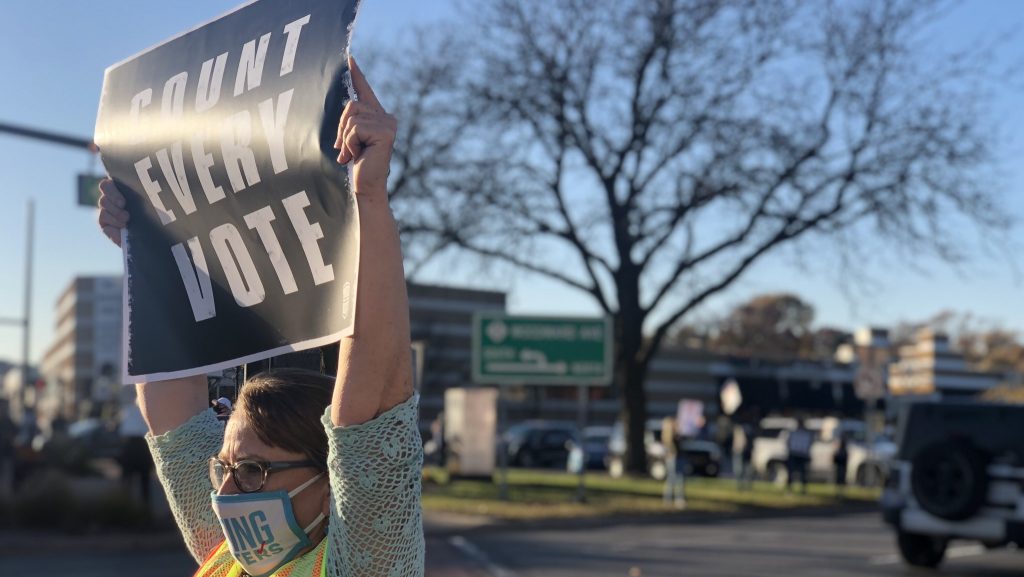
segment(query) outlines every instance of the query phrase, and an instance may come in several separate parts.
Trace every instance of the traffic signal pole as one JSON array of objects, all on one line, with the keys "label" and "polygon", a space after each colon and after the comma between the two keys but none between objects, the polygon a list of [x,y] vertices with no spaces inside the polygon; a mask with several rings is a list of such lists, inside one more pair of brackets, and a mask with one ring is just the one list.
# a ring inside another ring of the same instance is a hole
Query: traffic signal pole
[{"label": "traffic signal pole", "polygon": [[71,147],[85,150],[95,153],[98,149],[92,140],[63,134],[0,122],[0,134],[7,134]]}]

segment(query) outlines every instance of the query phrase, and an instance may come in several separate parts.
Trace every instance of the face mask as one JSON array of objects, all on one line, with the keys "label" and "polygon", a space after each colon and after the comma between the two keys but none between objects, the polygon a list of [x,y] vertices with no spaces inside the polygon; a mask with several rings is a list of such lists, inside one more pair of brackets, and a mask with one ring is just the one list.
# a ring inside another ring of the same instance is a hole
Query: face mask
[{"label": "face mask", "polygon": [[254,577],[265,577],[295,558],[299,551],[312,545],[308,535],[325,517],[323,512],[305,529],[299,527],[292,509],[291,499],[324,475],[320,473],[290,492],[280,491],[223,495],[212,494],[213,508],[220,522],[232,555],[246,573]]}]

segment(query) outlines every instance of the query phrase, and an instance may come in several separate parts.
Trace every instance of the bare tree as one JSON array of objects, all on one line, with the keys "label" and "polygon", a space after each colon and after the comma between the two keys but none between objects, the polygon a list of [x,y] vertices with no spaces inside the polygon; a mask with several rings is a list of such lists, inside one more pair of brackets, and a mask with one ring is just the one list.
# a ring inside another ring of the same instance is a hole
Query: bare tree
[{"label": "bare tree", "polygon": [[480,137],[477,114],[467,98],[462,54],[467,47],[455,33],[442,33],[436,28],[413,30],[400,48],[378,45],[367,46],[366,52],[371,56],[368,66],[371,75],[380,85],[379,92],[386,97],[385,107],[400,120],[389,180],[389,195],[401,233],[408,277],[414,278],[418,270],[451,244],[439,230],[456,225],[466,205],[459,200],[460,183],[470,179],[464,174],[471,170],[473,179],[486,169],[474,148]]},{"label": "bare tree", "polygon": [[[963,259],[963,222],[996,232],[1010,226],[987,175],[994,158],[995,139],[987,123],[987,66],[982,54],[929,54],[920,34],[935,20],[935,2],[911,0],[819,1],[763,0],[482,0],[473,5],[480,19],[462,27],[474,38],[459,60],[462,76],[445,89],[466,116],[458,145],[424,185],[440,208],[411,210],[418,230],[432,233],[436,243],[558,280],[592,298],[615,321],[615,380],[629,437],[629,470],[644,469],[645,380],[650,362],[672,326],[778,248],[806,239],[826,240],[855,230],[909,251],[928,250],[947,260]],[[403,161],[411,172],[419,165],[412,159]]]}]

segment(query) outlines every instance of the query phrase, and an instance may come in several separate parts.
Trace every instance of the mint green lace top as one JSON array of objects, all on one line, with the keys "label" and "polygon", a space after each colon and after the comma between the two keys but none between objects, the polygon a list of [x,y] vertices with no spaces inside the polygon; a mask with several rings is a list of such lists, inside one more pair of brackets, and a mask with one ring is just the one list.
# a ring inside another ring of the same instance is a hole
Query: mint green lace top
[{"label": "mint green lace top", "polygon": [[[417,399],[413,397],[367,423],[345,427],[333,427],[328,408],[322,418],[329,442],[328,464],[331,490],[327,575],[331,577],[391,577],[422,576],[424,572],[424,540],[420,505],[422,448],[418,427]],[[165,491],[174,517],[190,552],[199,564],[225,538],[212,509],[210,495],[213,488],[208,473],[208,459],[220,451],[225,430],[212,410],[207,410],[172,431],[160,436],[147,435],[159,479]]]}]

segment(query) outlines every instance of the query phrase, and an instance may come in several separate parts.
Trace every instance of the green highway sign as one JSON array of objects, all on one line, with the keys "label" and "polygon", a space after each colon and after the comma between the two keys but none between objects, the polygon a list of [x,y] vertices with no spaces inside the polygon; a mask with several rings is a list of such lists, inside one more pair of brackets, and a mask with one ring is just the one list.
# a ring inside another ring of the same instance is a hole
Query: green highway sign
[{"label": "green highway sign", "polygon": [[610,318],[574,318],[511,316],[502,313],[482,312],[474,315],[472,353],[473,381],[479,384],[532,384],[608,386],[612,378],[612,327]]}]

